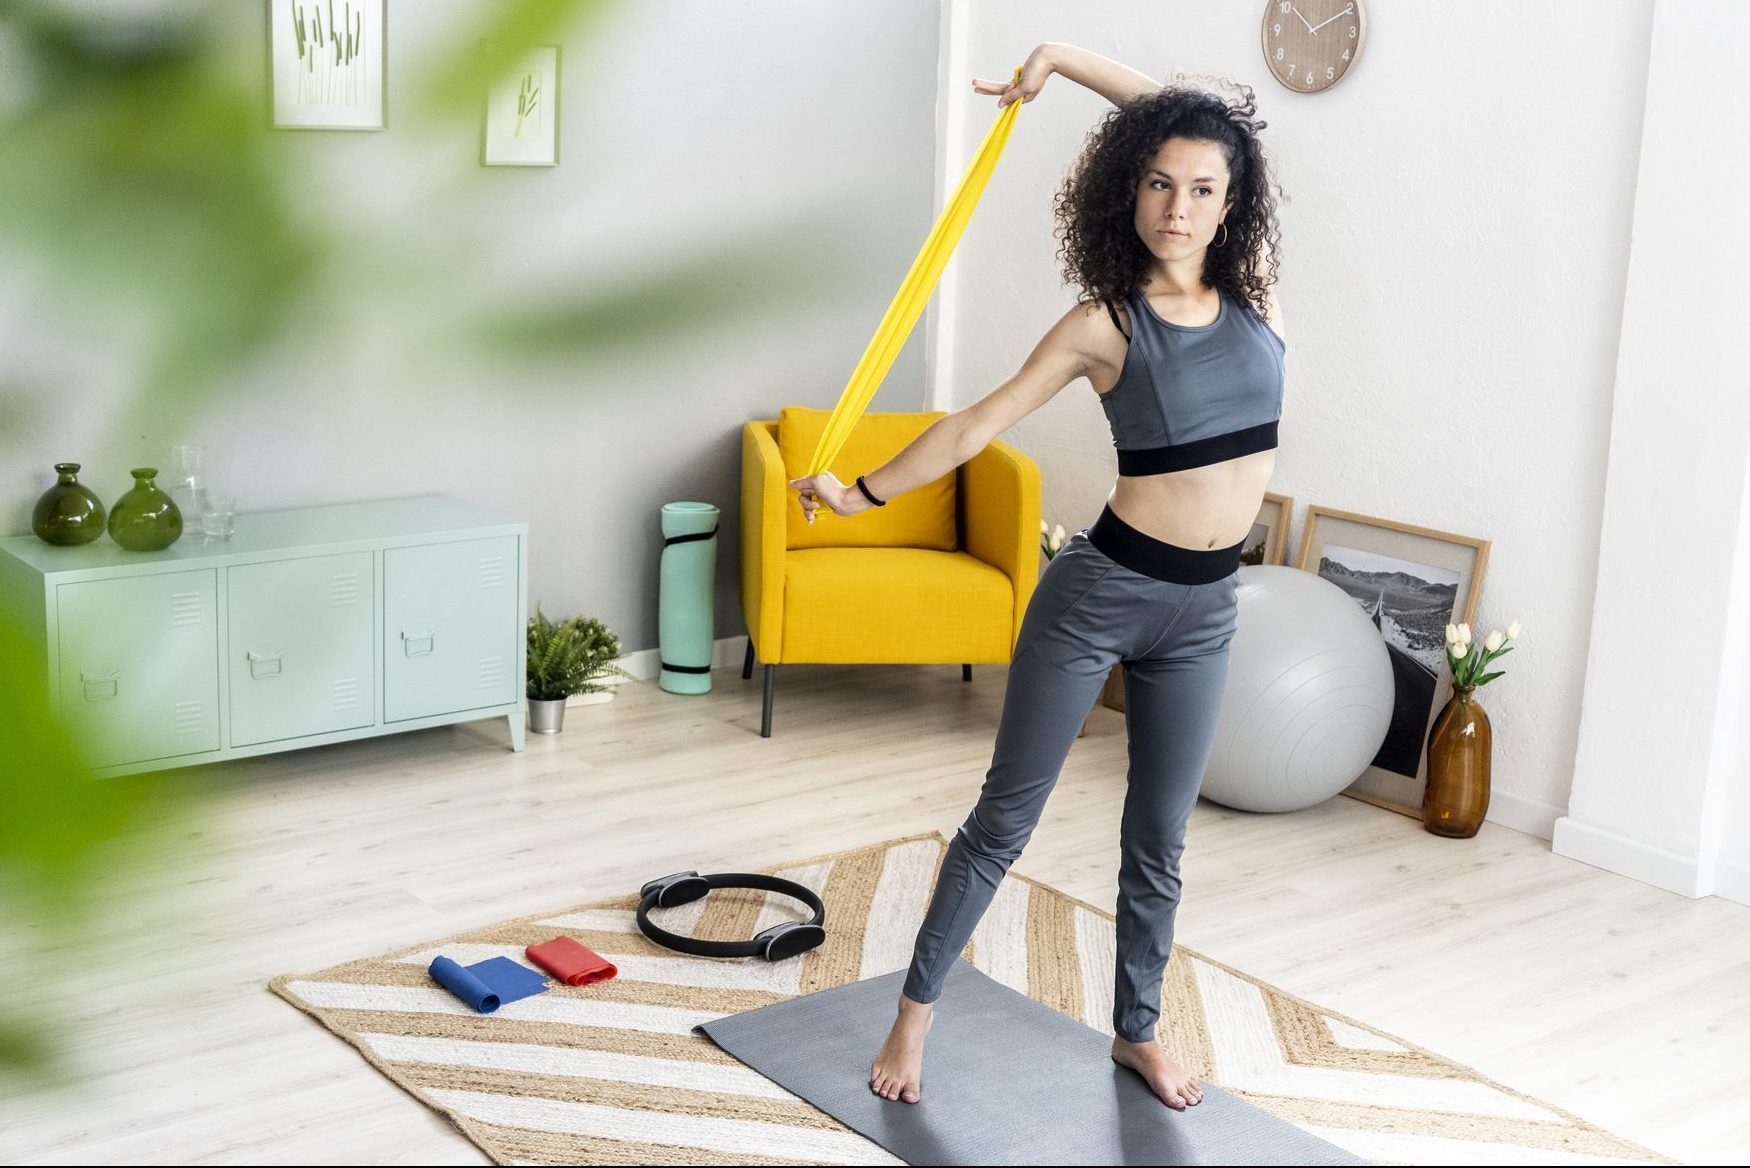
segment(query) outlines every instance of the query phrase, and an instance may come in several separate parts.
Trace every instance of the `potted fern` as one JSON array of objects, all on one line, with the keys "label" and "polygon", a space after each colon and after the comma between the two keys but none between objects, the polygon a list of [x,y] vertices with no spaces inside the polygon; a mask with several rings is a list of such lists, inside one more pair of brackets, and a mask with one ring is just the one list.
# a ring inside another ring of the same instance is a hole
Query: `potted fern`
[{"label": "potted fern", "polygon": [[575,694],[598,693],[608,690],[598,679],[608,676],[631,677],[614,663],[620,652],[619,638],[598,619],[581,615],[554,622],[543,616],[538,605],[528,624],[527,691],[529,702],[529,728],[533,733],[550,734],[561,732],[567,698]]}]

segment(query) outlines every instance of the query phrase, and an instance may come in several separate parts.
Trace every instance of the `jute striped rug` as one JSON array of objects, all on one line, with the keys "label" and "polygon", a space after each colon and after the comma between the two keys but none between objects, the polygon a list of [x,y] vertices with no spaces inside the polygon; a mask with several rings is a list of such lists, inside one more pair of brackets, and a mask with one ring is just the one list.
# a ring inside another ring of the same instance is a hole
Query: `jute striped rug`
[{"label": "jute striped rug", "polygon": [[[447,1116],[498,1164],[892,1164],[888,1152],[742,1065],[690,1028],[702,1021],[905,967],[947,840],[935,832],[809,859],[773,872],[818,890],[828,907],[828,943],[798,958],[775,964],[685,957],[650,943],[635,928],[636,894],[512,921],[424,946],[271,982],[271,989],[354,1045],[396,1084]],[[1412,1164],[1676,1163],[1559,1109],[1508,1089],[1473,1070],[1308,1003],[1182,947],[1175,947],[1164,988],[1161,1038],[1181,1061],[1228,1090],[1367,1159]],[[993,978],[1109,1034],[1115,933],[1111,914],[1011,872],[962,956]],[[438,951],[464,964],[500,954],[523,960],[522,948],[563,931],[617,963],[617,978],[576,989],[562,986],[479,1016],[430,981],[425,967]],[[705,900],[660,913],[665,928],[710,938],[741,938],[800,913],[793,901],[751,891],[714,893]]]}]

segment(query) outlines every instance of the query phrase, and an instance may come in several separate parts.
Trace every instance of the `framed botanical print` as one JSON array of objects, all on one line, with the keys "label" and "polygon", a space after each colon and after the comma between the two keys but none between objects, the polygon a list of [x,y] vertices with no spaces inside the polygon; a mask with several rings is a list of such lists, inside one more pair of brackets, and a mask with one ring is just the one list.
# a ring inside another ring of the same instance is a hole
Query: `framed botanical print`
[{"label": "framed botanical print", "polygon": [[1433,721],[1452,690],[1445,663],[1445,626],[1475,620],[1490,544],[1485,540],[1312,505],[1296,565],[1338,585],[1367,613],[1386,645],[1396,681],[1396,701],[1386,739],[1367,769],[1343,793],[1418,818],[1426,777],[1426,745]]},{"label": "framed botanical print", "polygon": [[385,0],[269,0],[272,101],[272,125],[277,128],[376,130],[385,128]]},{"label": "framed botanical print", "polygon": [[482,163],[491,166],[552,166],[558,163],[558,134],[560,46],[529,48],[491,88],[487,101]]}]

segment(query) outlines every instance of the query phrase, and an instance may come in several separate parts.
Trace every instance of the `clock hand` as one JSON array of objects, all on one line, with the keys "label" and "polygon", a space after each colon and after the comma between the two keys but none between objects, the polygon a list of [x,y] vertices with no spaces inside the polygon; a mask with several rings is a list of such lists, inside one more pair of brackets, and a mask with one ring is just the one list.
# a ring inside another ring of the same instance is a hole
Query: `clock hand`
[{"label": "clock hand", "polygon": [[1311,26],[1309,30],[1316,34],[1317,29],[1352,12],[1353,5],[1349,5],[1342,11],[1316,26]]},{"label": "clock hand", "polygon": [[1297,17],[1301,19],[1303,24],[1311,31],[1313,26],[1309,24],[1304,16],[1291,4],[1291,9]]}]

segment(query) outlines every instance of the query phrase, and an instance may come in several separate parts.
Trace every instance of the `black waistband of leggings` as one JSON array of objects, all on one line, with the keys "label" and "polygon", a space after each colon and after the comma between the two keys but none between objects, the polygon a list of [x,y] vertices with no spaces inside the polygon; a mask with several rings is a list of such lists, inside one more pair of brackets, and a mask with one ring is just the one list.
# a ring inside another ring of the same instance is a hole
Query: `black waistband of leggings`
[{"label": "black waistband of leggings", "polygon": [[1189,585],[1216,582],[1238,570],[1244,539],[1228,548],[1204,550],[1186,548],[1156,539],[1127,524],[1107,505],[1098,518],[1087,530],[1089,541],[1111,560],[1136,572],[1169,582]]}]

